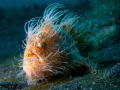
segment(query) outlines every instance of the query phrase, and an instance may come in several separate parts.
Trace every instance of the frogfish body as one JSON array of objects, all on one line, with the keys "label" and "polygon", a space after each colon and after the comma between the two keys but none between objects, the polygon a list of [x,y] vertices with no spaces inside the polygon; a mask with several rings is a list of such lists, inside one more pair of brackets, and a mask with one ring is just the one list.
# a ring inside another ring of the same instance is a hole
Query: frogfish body
[{"label": "frogfish body", "polygon": [[[42,80],[53,77],[54,75],[67,73],[69,70],[74,69],[76,64],[79,65],[80,65],[81,60],[84,60],[84,57],[82,57],[77,47],[77,42],[73,37],[73,36],[77,31],[77,30],[80,20],[81,17],[77,16],[75,13],[69,12],[67,11],[69,10],[57,11],[57,9],[65,7],[61,4],[59,4],[55,3],[48,6],[45,11],[42,18],[41,17],[37,17],[32,19],[25,24],[25,30],[27,34],[26,43],[24,54],[23,63],[23,71],[25,72],[28,82],[28,84],[32,84],[38,81],[38,80]],[[74,32],[75,33],[71,34],[69,33],[72,29]]]}]

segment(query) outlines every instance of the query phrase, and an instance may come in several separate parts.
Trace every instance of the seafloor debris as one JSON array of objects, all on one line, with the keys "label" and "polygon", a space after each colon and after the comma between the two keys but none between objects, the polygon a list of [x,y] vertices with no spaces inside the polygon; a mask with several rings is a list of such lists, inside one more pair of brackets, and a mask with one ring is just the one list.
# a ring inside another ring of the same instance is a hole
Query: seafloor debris
[{"label": "seafloor debris", "polygon": [[118,63],[118,64],[114,66],[114,67],[107,70],[103,73],[103,77],[104,79],[113,77],[117,77],[120,76],[120,63]]}]

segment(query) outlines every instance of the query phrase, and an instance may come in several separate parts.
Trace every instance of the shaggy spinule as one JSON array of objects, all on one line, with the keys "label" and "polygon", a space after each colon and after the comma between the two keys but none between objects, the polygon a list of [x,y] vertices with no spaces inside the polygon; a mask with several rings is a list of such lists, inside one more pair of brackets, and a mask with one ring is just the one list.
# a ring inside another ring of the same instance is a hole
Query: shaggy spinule
[{"label": "shaggy spinule", "polygon": [[[78,44],[77,43],[72,36],[77,32],[78,27],[80,23],[80,17],[75,14],[76,13],[68,12],[68,10],[58,11],[58,9],[65,7],[61,4],[59,4],[55,3],[48,6],[45,11],[42,18],[41,17],[37,17],[30,20],[31,21],[26,22],[25,27],[26,35],[27,33],[26,44],[24,53],[23,66],[23,70],[26,74],[27,80],[28,80],[28,84],[33,84],[37,82],[38,80],[42,80],[53,77],[55,75],[60,74],[64,74],[68,72],[72,69],[74,69],[77,67],[81,67],[81,66],[84,62],[81,61],[85,59],[80,55],[80,54],[76,44]],[[70,30],[74,30],[71,32],[75,32],[72,35],[68,33],[72,31]]]}]

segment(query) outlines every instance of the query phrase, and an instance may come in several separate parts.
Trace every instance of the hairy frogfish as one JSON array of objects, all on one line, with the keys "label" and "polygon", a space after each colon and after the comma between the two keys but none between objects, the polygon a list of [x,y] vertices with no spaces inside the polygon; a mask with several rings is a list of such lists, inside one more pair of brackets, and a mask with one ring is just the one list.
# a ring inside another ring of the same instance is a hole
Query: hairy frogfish
[{"label": "hairy frogfish", "polygon": [[[67,10],[57,10],[64,7],[64,5],[56,3],[50,5],[45,9],[42,19],[41,17],[37,17],[33,18],[27,22],[25,24],[25,30],[27,35],[25,49],[24,53],[23,64],[22,66],[27,78],[28,84],[32,84],[40,80],[44,80],[48,78],[51,78],[56,75],[61,74],[69,73],[69,71],[73,70],[77,67],[81,67],[81,66],[86,63],[81,61],[85,61],[85,59],[81,54],[78,48],[77,43],[78,43],[75,39],[75,34],[78,32],[80,23],[81,21],[81,17],[72,12],[70,12]],[[77,36],[79,35],[78,33]]]}]

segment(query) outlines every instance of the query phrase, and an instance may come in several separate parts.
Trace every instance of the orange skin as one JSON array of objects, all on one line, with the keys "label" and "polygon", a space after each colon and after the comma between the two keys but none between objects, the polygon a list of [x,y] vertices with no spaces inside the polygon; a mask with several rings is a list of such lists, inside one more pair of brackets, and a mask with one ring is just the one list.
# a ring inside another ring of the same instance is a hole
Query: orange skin
[{"label": "orange skin", "polygon": [[[53,35],[53,32],[55,32],[53,28],[51,24],[44,25],[45,29],[41,29],[40,31],[44,31],[44,32],[41,36],[37,36],[37,40],[35,40],[36,36],[29,38],[28,42],[26,46],[26,49],[24,53],[24,59],[23,64],[24,70],[26,73],[27,78],[39,79],[43,79],[54,75],[56,73],[61,72],[61,70],[56,72],[56,70],[59,69],[55,67],[65,66],[63,65],[66,64],[62,62],[66,62],[66,56],[62,53],[56,53],[59,47],[56,46],[57,44],[60,40],[59,36],[60,36],[59,32],[56,32],[57,33]],[[54,36],[45,39],[48,35],[52,35]],[[51,52],[51,56],[50,54]]]}]

